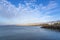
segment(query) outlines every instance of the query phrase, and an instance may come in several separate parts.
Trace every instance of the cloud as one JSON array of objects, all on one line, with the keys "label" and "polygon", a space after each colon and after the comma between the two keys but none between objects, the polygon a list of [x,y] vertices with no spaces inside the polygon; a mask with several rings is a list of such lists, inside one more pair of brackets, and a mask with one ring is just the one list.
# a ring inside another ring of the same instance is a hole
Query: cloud
[{"label": "cloud", "polygon": [[10,3],[6,1],[0,1],[0,16],[2,16],[7,18],[11,18],[15,16],[16,12],[17,11],[15,6]]},{"label": "cloud", "polygon": [[[35,0],[33,1],[27,2],[29,1],[26,2],[25,0],[25,4],[21,4],[20,2],[18,7],[14,6],[16,5],[11,4],[11,2],[9,2],[6,0],[2,1],[4,0],[1,0],[0,3],[0,16],[7,19],[8,20],[10,21],[8,22],[17,23],[23,23],[36,22],[43,22],[52,20],[53,16],[50,15],[48,15],[54,12],[55,9],[55,8],[57,8],[57,3],[53,1],[49,1],[51,2],[49,4],[45,6],[42,4],[37,5],[35,2]],[[53,9],[54,9],[53,11],[52,9]],[[51,9],[52,11],[51,13]]]}]

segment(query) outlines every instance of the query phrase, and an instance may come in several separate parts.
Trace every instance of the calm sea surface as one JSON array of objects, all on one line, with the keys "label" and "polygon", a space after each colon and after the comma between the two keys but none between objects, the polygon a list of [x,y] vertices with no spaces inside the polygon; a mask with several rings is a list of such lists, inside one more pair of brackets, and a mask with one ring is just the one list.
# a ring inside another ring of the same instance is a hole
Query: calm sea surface
[{"label": "calm sea surface", "polygon": [[40,26],[0,26],[0,40],[60,40],[60,32],[48,29],[40,28]]}]

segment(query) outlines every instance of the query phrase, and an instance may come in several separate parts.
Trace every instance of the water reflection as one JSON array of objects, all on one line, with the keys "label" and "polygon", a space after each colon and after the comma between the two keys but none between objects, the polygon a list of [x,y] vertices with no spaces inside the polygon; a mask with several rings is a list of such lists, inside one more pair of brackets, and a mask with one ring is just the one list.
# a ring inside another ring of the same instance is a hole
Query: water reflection
[{"label": "water reflection", "polygon": [[0,40],[60,40],[60,32],[58,32],[51,30],[43,28],[41,28],[38,26],[28,26],[30,27],[26,26],[14,27],[12,26],[8,27],[4,26],[6,27],[0,27]]}]

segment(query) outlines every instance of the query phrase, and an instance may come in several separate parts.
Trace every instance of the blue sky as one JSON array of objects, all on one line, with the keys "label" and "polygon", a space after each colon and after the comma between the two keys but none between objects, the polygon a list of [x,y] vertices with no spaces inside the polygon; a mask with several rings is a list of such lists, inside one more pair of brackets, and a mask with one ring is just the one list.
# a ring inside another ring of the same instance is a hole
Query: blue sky
[{"label": "blue sky", "polygon": [[60,0],[0,0],[0,24],[19,24],[32,23],[39,23],[44,22],[53,21],[60,20]]}]

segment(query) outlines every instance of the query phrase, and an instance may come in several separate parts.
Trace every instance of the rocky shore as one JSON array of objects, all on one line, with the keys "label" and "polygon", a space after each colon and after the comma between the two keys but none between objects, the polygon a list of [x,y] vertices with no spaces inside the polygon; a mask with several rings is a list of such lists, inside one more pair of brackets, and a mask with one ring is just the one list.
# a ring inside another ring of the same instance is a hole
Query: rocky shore
[{"label": "rocky shore", "polygon": [[55,23],[50,25],[48,24],[43,24],[42,27],[43,28],[53,29],[60,30],[60,23]]}]

